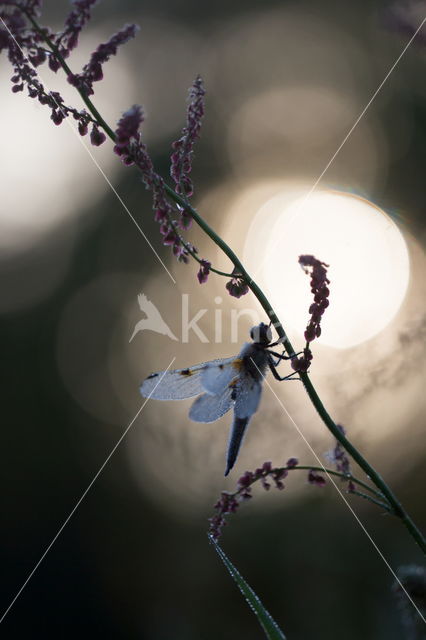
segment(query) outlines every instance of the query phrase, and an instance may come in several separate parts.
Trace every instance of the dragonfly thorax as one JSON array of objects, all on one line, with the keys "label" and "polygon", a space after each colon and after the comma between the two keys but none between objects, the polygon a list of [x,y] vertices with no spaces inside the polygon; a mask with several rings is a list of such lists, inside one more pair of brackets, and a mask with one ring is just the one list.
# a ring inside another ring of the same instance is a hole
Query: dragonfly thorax
[{"label": "dragonfly thorax", "polygon": [[262,381],[268,365],[268,354],[266,350],[267,343],[263,344],[255,342],[256,343],[246,343],[243,347],[239,355],[242,362],[241,370],[250,376],[254,380]]}]

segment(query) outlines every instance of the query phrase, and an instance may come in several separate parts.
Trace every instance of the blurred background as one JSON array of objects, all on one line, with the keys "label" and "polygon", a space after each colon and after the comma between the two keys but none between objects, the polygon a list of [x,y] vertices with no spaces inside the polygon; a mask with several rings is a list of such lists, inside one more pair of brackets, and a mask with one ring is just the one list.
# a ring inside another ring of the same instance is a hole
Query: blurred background
[{"label": "blurred background", "polygon": [[[245,341],[253,321],[264,319],[252,298],[231,299],[218,276],[199,286],[194,264],[178,264],[161,242],[149,199],[135,170],[122,168],[108,142],[88,153],[67,123],[54,127],[45,108],[10,90],[10,70],[3,56],[0,74],[2,159],[0,221],[0,313],[3,365],[1,611],[6,609],[141,406],[138,384],[152,371],[188,365],[238,352],[231,329],[231,314],[241,311],[237,343]],[[258,215],[271,200],[309,191],[425,15],[425,2],[393,4],[366,0],[357,4],[307,1],[161,2],[100,2],[69,65],[77,72],[97,45],[127,22],[139,23],[141,32],[105,66],[105,80],[95,85],[94,103],[111,126],[131,104],[142,103],[146,112],[145,137],[158,171],[167,177],[169,149],[184,123],[187,89],[199,72],[207,87],[206,116],[194,166],[195,206],[249,264],[266,288],[271,284],[265,264],[278,210]],[[207,520],[222,489],[232,490],[241,474],[270,460],[277,465],[296,455],[304,465],[316,462],[270,390],[266,389],[235,469],[225,481],[223,471],[230,416],[210,425],[191,424],[186,414],[191,403],[148,403],[2,623],[2,637],[111,637],[153,640],[233,638],[258,639],[263,633],[206,539]],[[401,258],[399,298],[375,334],[346,345],[315,344],[312,377],[328,409],[387,480],[419,526],[426,525],[424,443],[425,229],[424,225],[426,124],[424,70],[426,55],[424,28],[316,187],[361,197],[387,212],[402,235],[407,259]],[[393,577],[333,487],[312,488],[301,473],[290,476],[285,492],[255,490],[255,498],[232,517],[221,541],[225,550],[291,640],[310,638],[388,639],[407,637],[392,592]],[[392,567],[421,562],[421,554],[401,524],[370,504],[353,498],[350,502]],[[334,443],[297,383],[270,383],[321,459]],[[136,323],[143,317],[136,298],[142,291],[156,306],[178,340],[152,332],[140,332],[130,341]],[[206,309],[198,324],[208,342],[191,332],[188,345],[181,340],[181,307],[184,293],[190,318]],[[204,257],[226,271],[230,265],[195,228],[189,236]],[[43,23],[59,30],[69,8],[67,1],[46,2]],[[81,106],[71,87],[42,66],[41,75],[47,87],[60,89],[70,104]],[[91,153],[165,264],[164,269],[90,157]],[[277,278],[274,291],[285,308],[292,304]],[[373,305],[360,292],[352,307]],[[299,347],[303,340],[296,328],[289,333]],[[223,336],[214,333],[220,316]]]}]

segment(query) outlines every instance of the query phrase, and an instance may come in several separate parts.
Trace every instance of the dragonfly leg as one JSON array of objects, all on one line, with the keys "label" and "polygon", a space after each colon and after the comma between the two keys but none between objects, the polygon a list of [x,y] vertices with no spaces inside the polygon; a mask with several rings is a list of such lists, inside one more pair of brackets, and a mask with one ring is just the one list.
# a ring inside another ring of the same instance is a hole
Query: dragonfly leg
[{"label": "dragonfly leg", "polygon": [[281,338],[276,341],[272,343],[271,342],[269,346],[273,347],[283,343],[283,338]]},{"label": "dragonfly leg", "polygon": [[277,366],[281,360],[290,360],[294,358],[292,357],[296,357],[302,353],[301,351],[293,356],[287,356],[283,354],[280,354],[276,352],[272,351],[268,348],[267,353],[277,358],[277,361],[273,365]]},{"label": "dragonfly leg", "polygon": [[276,366],[271,355],[269,355],[268,358],[268,363],[272,373],[275,379],[279,381],[292,380],[300,380],[300,378],[296,378],[292,376],[294,376],[298,374],[299,373],[295,371],[290,374],[286,376],[280,376],[276,368]]}]

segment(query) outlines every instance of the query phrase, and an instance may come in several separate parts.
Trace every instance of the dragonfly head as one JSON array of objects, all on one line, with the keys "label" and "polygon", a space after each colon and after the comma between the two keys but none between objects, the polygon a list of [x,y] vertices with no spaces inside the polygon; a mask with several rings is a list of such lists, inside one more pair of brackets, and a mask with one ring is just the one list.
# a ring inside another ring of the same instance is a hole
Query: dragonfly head
[{"label": "dragonfly head", "polygon": [[258,344],[264,345],[268,345],[272,340],[272,334],[271,330],[269,326],[262,322],[257,326],[252,328],[250,332],[250,336],[253,341]]}]

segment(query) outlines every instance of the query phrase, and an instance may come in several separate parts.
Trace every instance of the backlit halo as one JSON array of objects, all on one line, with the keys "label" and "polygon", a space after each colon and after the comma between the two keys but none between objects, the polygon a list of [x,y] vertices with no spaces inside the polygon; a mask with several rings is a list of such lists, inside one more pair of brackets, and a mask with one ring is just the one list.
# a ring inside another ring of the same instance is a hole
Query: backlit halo
[{"label": "backlit halo", "polygon": [[[312,300],[308,278],[298,264],[298,255],[311,254],[329,265],[330,291],[330,305],[323,317],[321,343],[340,348],[347,348],[363,342],[378,334],[395,316],[404,298],[409,280],[409,259],[406,244],[397,226],[387,214],[366,199],[351,194],[334,191],[317,191],[306,197],[301,189],[277,194],[263,205],[252,222],[245,247],[245,258],[250,262],[251,274],[266,287],[271,302],[287,327],[302,333],[309,317],[308,310]],[[253,253],[254,244],[261,235],[265,251]]]}]

